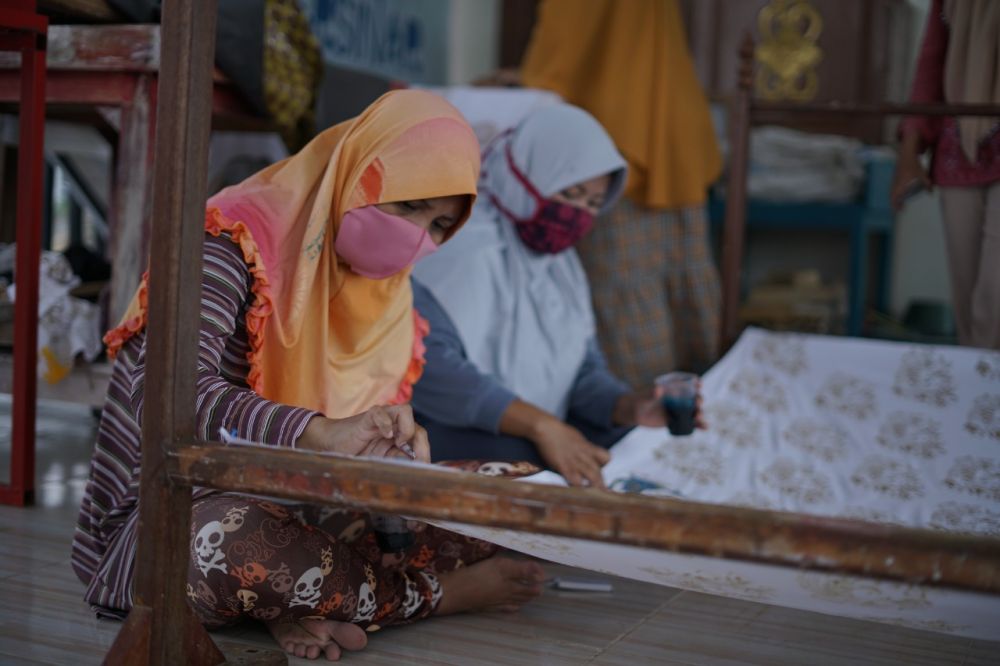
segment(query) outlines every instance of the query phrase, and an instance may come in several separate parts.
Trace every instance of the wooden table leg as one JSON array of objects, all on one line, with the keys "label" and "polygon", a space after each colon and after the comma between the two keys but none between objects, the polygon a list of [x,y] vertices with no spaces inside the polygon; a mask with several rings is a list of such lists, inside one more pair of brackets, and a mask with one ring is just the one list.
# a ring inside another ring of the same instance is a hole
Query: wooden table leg
[{"label": "wooden table leg", "polygon": [[155,132],[156,100],[156,78],[150,74],[137,77],[132,99],[121,107],[120,126],[115,154],[109,234],[112,275],[108,319],[110,325],[117,325],[130,302],[148,262],[148,243],[151,212],[153,153]]},{"label": "wooden table leg", "polygon": [[17,208],[16,215],[16,282],[12,424],[11,468],[9,485],[0,486],[0,503],[22,506],[33,501],[35,468],[35,428],[37,385],[37,339],[41,237],[43,173],[43,150],[45,115],[45,38],[43,34],[29,33],[22,49]]}]

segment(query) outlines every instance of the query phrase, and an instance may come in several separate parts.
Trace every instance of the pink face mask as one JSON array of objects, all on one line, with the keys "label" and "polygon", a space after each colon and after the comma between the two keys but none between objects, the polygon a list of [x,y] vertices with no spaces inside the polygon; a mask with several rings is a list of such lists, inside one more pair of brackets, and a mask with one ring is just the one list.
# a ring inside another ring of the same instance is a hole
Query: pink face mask
[{"label": "pink face mask", "polygon": [[373,205],[348,211],[343,217],[335,242],[335,253],[349,264],[353,272],[370,279],[385,279],[402,271],[439,248],[426,231],[403,218],[383,212]]}]

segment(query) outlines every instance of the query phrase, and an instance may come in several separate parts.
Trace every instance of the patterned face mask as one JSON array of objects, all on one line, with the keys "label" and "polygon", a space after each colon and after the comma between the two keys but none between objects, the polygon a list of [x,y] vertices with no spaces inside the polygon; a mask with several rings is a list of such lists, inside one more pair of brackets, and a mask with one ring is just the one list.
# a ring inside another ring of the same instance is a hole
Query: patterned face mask
[{"label": "patterned face mask", "polygon": [[537,202],[535,213],[526,219],[518,218],[505,208],[495,196],[490,195],[494,205],[512,221],[519,236],[525,245],[536,252],[554,254],[562,252],[573,246],[593,228],[594,217],[589,211],[570,204],[545,198],[515,165],[508,145],[506,152],[508,164],[512,172]]}]

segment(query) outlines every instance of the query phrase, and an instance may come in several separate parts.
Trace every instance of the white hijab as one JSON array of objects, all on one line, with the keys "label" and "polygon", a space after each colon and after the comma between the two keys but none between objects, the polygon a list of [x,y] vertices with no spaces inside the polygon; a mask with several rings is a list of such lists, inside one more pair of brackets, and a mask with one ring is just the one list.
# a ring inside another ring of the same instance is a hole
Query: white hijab
[{"label": "white hijab", "polygon": [[624,186],[626,163],[601,125],[585,111],[562,102],[533,112],[510,133],[500,137],[485,151],[478,200],[465,227],[437,252],[419,263],[412,274],[431,291],[456,327],[468,358],[482,372],[493,376],[518,397],[563,419],[567,413],[569,396],[595,328],[588,281],[575,250],[571,249],[555,255],[536,253],[522,244],[513,224],[491,201],[495,196],[504,208],[523,220],[533,214],[537,202],[510,170],[505,152],[509,145],[514,164],[545,198],[573,185],[607,173],[613,173],[604,210],[612,205]]}]

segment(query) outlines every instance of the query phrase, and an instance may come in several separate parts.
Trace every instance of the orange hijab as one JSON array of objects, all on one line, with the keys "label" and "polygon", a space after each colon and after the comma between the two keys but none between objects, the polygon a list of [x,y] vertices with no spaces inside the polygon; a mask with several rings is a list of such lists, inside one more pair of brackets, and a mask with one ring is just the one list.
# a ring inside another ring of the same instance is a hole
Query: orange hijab
[{"label": "orange hijab", "polygon": [[[379,203],[469,194],[471,203],[460,222],[464,223],[475,197],[479,166],[479,147],[475,136],[460,114],[444,100],[428,92],[406,90],[387,93],[357,117],[322,132],[298,153],[213,196],[207,204],[206,231],[215,235],[228,231],[241,248],[254,279],[254,300],[245,317],[250,344],[248,385],[261,396],[276,402],[313,409],[333,418],[347,417],[379,404],[406,402],[423,368],[423,337],[429,328],[414,310],[408,270],[384,280],[372,280],[355,274],[339,261],[333,247],[342,216],[349,210]],[[112,353],[146,324],[145,280],[122,324],[105,338]]]},{"label": "orange hijab", "polygon": [[522,79],[526,86],[557,91],[566,101],[586,109],[604,126],[629,165],[625,194],[634,201],[649,208],[675,208],[703,204],[708,187],[721,172],[721,161],[706,97],[697,79],[676,0],[545,0],[539,8],[538,20],[522,64]]}]

